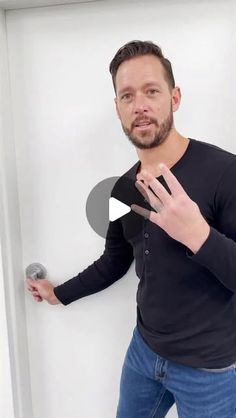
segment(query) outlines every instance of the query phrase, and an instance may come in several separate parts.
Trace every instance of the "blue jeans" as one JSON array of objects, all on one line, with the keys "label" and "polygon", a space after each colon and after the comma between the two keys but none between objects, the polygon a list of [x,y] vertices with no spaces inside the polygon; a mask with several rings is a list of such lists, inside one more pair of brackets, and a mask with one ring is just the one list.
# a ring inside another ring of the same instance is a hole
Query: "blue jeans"
[{"label": "blue jeans", "polygon": [[236,418],[236,362],[228,367],[220,369],[211,369],[195,368],[176,363],[159,356],[150,349],[145,342],[136,327],[134,331],[132,339],[127,351],[122,371],[120,386],[120,396],[116,418],[163,418],[175,402],[179,418]]}]

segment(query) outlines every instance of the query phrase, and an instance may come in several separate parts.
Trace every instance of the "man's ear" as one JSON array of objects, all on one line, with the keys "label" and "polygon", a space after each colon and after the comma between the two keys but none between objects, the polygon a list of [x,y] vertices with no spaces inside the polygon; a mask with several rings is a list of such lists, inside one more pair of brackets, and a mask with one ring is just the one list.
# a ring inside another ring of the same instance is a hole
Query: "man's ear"
[{"label": "man's ear", "polygon": [[174,89],[172,91],[172,108],[173,112],[177,111],[180,105],[181,99],[181,91],[179,87],[174,87]]},{"label": "man's ear", "polygon": [[120,115],[117,102],[117,97],[114,98],[116,109],[116,111],[119,119],[120,119]]}]

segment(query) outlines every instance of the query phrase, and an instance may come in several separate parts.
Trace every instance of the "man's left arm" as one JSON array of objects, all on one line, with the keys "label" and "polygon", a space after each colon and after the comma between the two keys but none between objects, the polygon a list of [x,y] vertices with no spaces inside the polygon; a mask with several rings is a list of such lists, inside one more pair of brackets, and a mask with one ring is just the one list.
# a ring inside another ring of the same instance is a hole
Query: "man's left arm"
[{"label": "man's left arm", "polygon": [[174,239],[180,242],[186,246],[186,254],[192,261],[200,264],[208,269],[226,287],[231,291],[236,292],[236,188],[234,184],[236,177],[236,158],[224,172],[217,186],[214,203],[215,205],[216,223],[219,229],[210,226],[202,215],[198,206],[187,194],[181,185],[168,167],[163,164],[160,165],[161,172],[171,192],[170,195],[159,181],[149,173],[143,170],[137,176],[136,186],[149,202],[152,207],[155,211],[150,211],[137,205],[131,205],[132,210],[150,220],[160,227]]},{"label": "man's left arm", "polygon": [[186,250],[186,255],[193,261],[200,264],[208,269],[229,289],[234,292],[236,292],[236,183],[236,161],[234,161],[226,170],[222,176],[215,193],[214,205],[217,229],[211,226],[209,232],[208,236],[197,251],[193,251],[188,247]]}]

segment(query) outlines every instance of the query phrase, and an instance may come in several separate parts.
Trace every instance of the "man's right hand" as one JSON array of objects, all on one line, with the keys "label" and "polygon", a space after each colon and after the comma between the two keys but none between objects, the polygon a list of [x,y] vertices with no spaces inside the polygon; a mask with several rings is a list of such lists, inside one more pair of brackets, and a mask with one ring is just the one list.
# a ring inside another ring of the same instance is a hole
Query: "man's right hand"
[{"label": "man's right hand", "polygon": [[26,279],[27,287],[27,288],[37,302],[41,302],[45,299],[49,304],[54,305],[59,304],[61,303],[55,295],[54,292],[54,287],[49,280],[45,279],[41,279],[35,280],[28,278]]}]

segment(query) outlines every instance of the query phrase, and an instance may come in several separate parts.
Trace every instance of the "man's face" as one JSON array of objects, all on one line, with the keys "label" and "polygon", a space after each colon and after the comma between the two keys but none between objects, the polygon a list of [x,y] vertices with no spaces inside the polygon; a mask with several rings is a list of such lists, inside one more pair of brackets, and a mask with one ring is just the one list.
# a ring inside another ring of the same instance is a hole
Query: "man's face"
[{"label": "man's face", "polygon": [[116,76],[116,97],[115,101],[118,115],[121,121],[122,127],[125,133],[133,144],[140,149],[150,149],[159,145],[165,141],[173,126],[173,111],[178,109],[180,98],[180,93],[178,88],[170,89],[164,75],[164,70],[162,65],[158,58],[152,55],[145,55],[132,58],[122,63],[119,67]]}]

